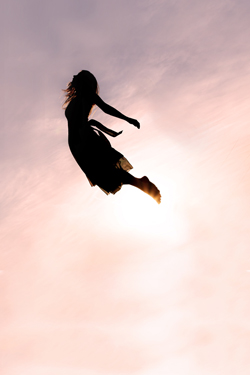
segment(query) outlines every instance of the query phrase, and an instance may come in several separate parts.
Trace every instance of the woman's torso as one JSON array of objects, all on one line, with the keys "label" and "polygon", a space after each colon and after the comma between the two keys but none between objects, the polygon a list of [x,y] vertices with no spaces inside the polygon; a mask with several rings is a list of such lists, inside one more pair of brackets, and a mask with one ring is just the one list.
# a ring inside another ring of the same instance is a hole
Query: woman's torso
[{"label": "woman's torso", "polygon": [[88,99],[84,97],[76,97],[69,103],[65,111],[65,115],[68,121],[68,135],[69,145],[78,144],[82,136],[82,132],[88,128],[88,117],[92,107],[93,103]]}]

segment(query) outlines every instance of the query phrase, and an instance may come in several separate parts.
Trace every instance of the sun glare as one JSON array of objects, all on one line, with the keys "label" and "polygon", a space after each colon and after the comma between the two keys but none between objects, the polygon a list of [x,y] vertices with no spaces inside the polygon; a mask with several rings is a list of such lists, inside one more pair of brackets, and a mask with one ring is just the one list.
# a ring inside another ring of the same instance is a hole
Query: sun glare
[{"label": "sun glare", "polygon": [[162,201],[160,205],[155,202],[151,197],[132,187],[128,186],[123,187],[123,197],[115,202],[115,212],[117,219],[117,223],[123,227],[145,237],[152,237],[163,238],[177,244],[183,243],[187,237],[187,228],[186,221],[183,215],[177,210],[176,205],[177,194],[176,194],[172,181],[165,181],[164,187],[161,189]]}]

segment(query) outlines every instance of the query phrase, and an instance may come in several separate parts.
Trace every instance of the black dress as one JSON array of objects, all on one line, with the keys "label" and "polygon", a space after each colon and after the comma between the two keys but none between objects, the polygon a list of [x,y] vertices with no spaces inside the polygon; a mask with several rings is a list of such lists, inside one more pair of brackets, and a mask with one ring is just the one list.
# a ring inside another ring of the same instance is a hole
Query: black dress
[{"label": "black dress", "polygon": [[[107,194],[112,193],[114,194],[122,188],[122,170],[128,171],[132,169],[133,167],[123,155],[112,147],[109,141],[100,129],[114,136],[119,134],[112,131],[106,128],[99,123],[93,120],[88,121],[88,117],[92,104],[85,98],[74,98],[69,104],[66,109],[65,114],[68,121],[68,140],[70,149],[76,161],[87,177],[92,187],[93,186],[97,185]],[[94,126],[100,128],[95,130]]]}]

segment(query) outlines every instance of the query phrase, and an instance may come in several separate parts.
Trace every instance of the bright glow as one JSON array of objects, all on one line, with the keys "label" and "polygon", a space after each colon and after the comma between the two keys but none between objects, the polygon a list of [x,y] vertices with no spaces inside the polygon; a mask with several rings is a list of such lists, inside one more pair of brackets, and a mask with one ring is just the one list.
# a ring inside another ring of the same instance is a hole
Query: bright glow
[{"label": "bright glow", "polygon": [[127,186],[123,187],[123,195],[122,199],[117,199],[115,206],[115,212],[119,226],[125,227],[140,236],[163,238],[175,244],[180,244],[186,241],[187,237],[187,225],[184,217],[176,208],[176,201],[178,197],[173,181],[165,179],[161,185],[162,203],[159,205],[148,195],[133,187]]}]

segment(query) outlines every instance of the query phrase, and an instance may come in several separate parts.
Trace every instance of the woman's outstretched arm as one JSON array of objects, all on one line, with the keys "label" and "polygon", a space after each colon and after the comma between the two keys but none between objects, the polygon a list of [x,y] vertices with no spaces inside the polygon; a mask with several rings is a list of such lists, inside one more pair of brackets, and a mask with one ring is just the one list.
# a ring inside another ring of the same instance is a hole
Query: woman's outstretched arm
[{"label": "woman's outstretched arm", "polygon": [[124,115],[113,107],[104,102],[96,93],[95,95],[95,104],[105,113],[110,115],[121,119],[126,121],[131,124],[132,124],[138,128],[138,129],[140,128],[140,124],[136,119],[130,118]]}]

